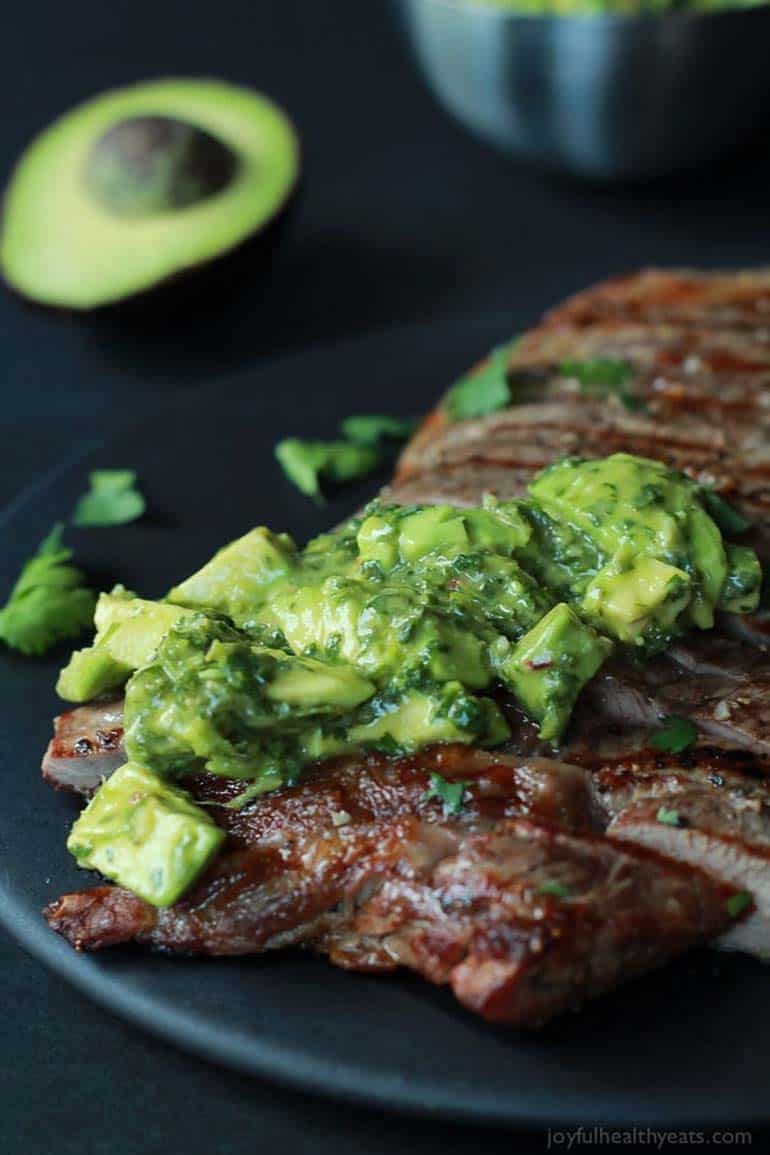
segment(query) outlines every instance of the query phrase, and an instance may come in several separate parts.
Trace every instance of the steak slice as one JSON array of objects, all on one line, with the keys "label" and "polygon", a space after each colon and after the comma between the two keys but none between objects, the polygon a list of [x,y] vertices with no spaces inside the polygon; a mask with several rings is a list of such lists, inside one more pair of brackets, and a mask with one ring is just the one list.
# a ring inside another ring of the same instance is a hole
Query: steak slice
[{"label": "steak slice", "polygon": [[[100,887],[63,897],[45,911],[50,925],[79,949],[92,949],[134,939],[167,950],[214,955],[252,953],[297,942],[327,953],[336,964],[355,969],[384,970],[406,965],[436,983],[449,984],[461,1003],[492,1021],[531,1027],[725,929],[731,922],[727,904],[735,888],[645,850],[617,845],[597,834],[594,797],[587,771],[554,761],[518,760],[453,747],[414,759],[350,761],[313,772],[302,784],[259,798],[239,812],[226,806],[243,784],[205,777],[192,784],[194,794],[229,832],[227,847],[188,895],[171,908],[156,910],[119,887]],[[461,814],[447,816],[438,801],[424,797],[432,768],[448,778],[470,782]]]},{"label": "steak slice", "polygon": [[575,295],[547,314],[546,323],[587,326],[610,319],[625,321],[689,325],[703,329],[748,329],[764,331],[770,320],[770,270],[762,269],[748,271],[707,273],[688,270],[664,270],[652,268],[628,275],[614,277]]},{"label": "steak slice", "polygon": [[42,763],[43,779],[55,787],[88,795],[125,760],[123,745],[123,703],[122,698],[103,702],[96,702],[68,711],[54,719],[54,735],[45,752]]},{"label": "steak slice", "polygon": [[[547,419],[547,407],[558,401],[584,405],[606,393],[610,408],[666,421],[695,418],[715,432],[727,423],[742,430],[741,440],[750,440],[752,433],[767,428],[770,402],[770,341],[767,334],[666,324],[645,324],[612,320],[583,327],[572,324],[545,324],[523,335],[514,345],[508,357],[506,370],[512,402],[503,412],[510,415],[536,403],[544,406],[543,421]],[[398,478],[425,471],[432,449],[449,430],[464,436],[484,425],[477,420],[452,423],[443,404],[432,412],[400,456]],[[625,362],[630,374],[618,389],[591,388],[590,382],[582,383],[567,368],[568,363],[610,360]]]},{"label": "steak slice", "polygon": [[[427,476],[430,485],[437,474],[462,474],[475,504],[490,487],[502,500],[521,496],[535,473],[563,456],[602,457],[619,451],[658,459],[671,468],[681,470],[698,482],[712,486],[734,502],[756,508],[767,517],[770,488],[770,440],[766,429],[758,421],[734,422],[698,419],[685,411],[674,416],[629,413],[621,404],[600,400],[575,399],[506,409],[476,421],[447,425],[425,444],[418,461],[411,454],[402,458],[395,481],[386,494],[402,502],[401,485],[412,482],[409,501],[427,501],[414,482]],[[497,471],[492,487],[480,471]]]},{"label": "steak slice", "polygon": [[[770,675],[765,671],[750,673],[751,663],[758,664],[750,650],[747,656],[747,672],[743,673],[728,664],[709,673],[702,665],[696,676],[681,661],[685,654],[695,657],[684,644],[678,651],[679,661],[662,655],[639,667],[619,658],[610,662],[584,690],[582,698],[591,716],[591,725],[610,723],[625,729],[654,729],[670,714],[685,717],[693,722],[701,735],[753,753],[767,759],[770,755]],[[712,644],[717,647],[720,639],[716,635]]]},{"label": "steak slice", "polygon": [[332,925],[321,943],[334,963],[351,968],[405,965],[435,983],[449,984],[462,1005],[493,1022],[532,1027],[655,966],[709,937],[724,920],[730,889],[705,875],[595,836],[571,834],[524,818],[498,824],[492,831],[466,836],[445,856],[425,868],[403,858],[352,918]]},{"label": "steak slice", "polygon": [[707,327],[697,328],[684,324],[645,322],[612,319],[585,325],[548,321],[522,335],[511,351],[509,362],[514,385],[514,401],[518,400],[518,380],[529,371],[540,372],[544,366],[555,368],[567,361],[609,359],[626,361],[634,371],[652,381],[670,376],[709,396],[733,391],[733,386],[743,385],[750,395],[744,399],[734,398],[739,405],[756,401],[755,392],[767,386],[770,369],[770,344],[750,331]]},{"label": "steak slice", "polygon": [[597,796],[608,818],[607,834],[616,840],[646,846],[681,862],[690,864],[752,893],[755,910],[718,941],[720,946],[766,957],[770,950],[770,784],[761,777],[753,777],[746,762],[741,773],[731,766],[729,757],[716,751],[696,750],[678,760],[669,756],[665,762],[649,757],[600,769],[594,778]]}]

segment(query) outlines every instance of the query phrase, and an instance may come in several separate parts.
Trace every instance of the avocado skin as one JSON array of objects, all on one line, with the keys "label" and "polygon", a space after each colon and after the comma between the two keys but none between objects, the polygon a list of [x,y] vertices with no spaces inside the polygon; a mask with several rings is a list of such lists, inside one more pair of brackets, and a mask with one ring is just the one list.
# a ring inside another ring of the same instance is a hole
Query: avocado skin
[{"label": "avocado skin", "polygon": [[[118,299],[81,306],[62,304],[43,301],[12,283],[0,265],[0,283],[18,300],[28,307],[48,315],[92,319],[100,323],[163,323],[164,318],[195,308],[203,313],[213,300],[219,303],[256,279],[262,269],[266,274],[293,232],[303,190],[304,154],[301,135],[293,118],[280,106],[280,111],[293,137],[296,161],[293,182],[276,205],[270,217],[241,240],[205,259],[192,263]],[[26,154],[25,150],[5,183],[0,208],[0,229],[5,228],[7,216],[7,197],[16,173]],[[144,86],[134,85],[135,91]]]}]

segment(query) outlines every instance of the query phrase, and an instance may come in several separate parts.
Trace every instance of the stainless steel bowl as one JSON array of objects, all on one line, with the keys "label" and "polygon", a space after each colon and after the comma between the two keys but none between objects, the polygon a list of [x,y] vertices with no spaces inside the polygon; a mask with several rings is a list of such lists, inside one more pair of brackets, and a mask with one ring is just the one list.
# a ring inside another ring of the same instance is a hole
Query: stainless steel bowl
[{"label": "stainless steel bowl", "polygon": [[602,180],[650,176],[707,164],[737,149],[766,124],[770,107],[770,6],[709,12],[680,11],[641,16],[614,14],[575,17],[527,16],[466,0],[396,0],[402,24],[425,78],[438,100],[468,128],[515,155]]}]

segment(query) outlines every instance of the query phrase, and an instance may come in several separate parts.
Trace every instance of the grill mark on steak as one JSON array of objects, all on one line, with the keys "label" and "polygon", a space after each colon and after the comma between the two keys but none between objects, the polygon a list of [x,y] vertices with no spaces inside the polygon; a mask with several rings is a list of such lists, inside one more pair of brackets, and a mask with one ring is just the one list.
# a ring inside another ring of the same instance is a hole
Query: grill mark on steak
[{"label": "grill mark on steak", "polygon": [[667,323],[714,329],[753,329],[755,340],[770,339],[765,330],[770,329],[770,270],[721,273],[704,273],[687,270],[648,270],[612,278],[575,295],[546,315],[546,324],[568,324],[586,326],[609,319],[660,324]]},{"label": "grill mark on steak", "polygon": [[463,468],[471,472],[480,465],[515,471],[517,481],[522,470],[532,474],[562,456],[598,457],[619,451],[657,459],[702,481],[750,500],[762,500],[770,484],[770,448],[765,431],[756,424],[744,434],[733,424],[718,429],[685,416],[674,422],[634,416],[604,402],[586,401],[548,406],[544,419],[537,424],[535,407],[505,410],[477,422],[450,426],[425,449],[419,469],[414,464],[399,473],[395,484],[434,471]]},{"label": "grill mark on steak", "polygon": [[509,363],[514,380],[518,370],[539,370],[544,366],[557,366],[568,360],[582,361],[605,358],[626,360],[638,372],[653,375],[674,373],[685,376],[696,388],[702,380],[706,389],[712,377],[718,376],[722,382],[743,381],[752,389],[755,383],[764,382],[770,369],[770,343],[756,340],[751,332],[692,327],[685,325],[606,320],[587,327],[566,323],[549,321],[523,335],[512,350]]}]

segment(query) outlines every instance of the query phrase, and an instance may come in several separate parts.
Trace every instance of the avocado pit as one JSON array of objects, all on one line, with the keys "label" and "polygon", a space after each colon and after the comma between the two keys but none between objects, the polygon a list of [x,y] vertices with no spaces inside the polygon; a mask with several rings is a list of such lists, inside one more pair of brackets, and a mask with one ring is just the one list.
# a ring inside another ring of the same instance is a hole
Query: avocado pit
[{"label": "avocado pit", "polygon": [[217,195],[231,183],[238,168],[238,160],[232,151],[213,135],[196,125],[165,116],[140,116],[126,119],[110,127],[93,145],[87,158],[85,178],[90,195],[108,212],[121,217],[145,217],[184,209]]}]

